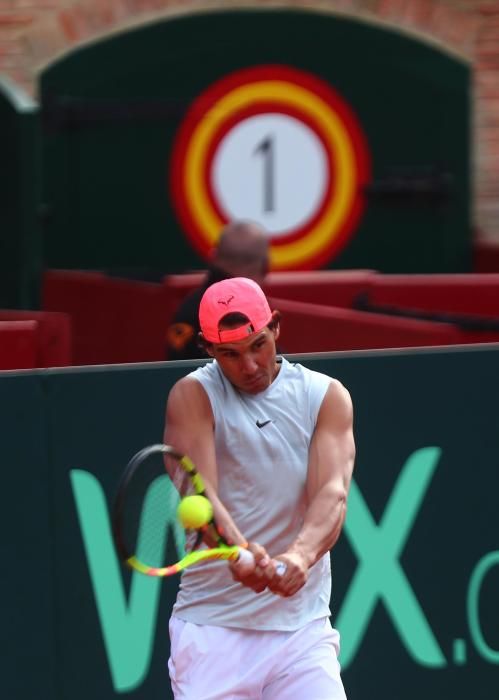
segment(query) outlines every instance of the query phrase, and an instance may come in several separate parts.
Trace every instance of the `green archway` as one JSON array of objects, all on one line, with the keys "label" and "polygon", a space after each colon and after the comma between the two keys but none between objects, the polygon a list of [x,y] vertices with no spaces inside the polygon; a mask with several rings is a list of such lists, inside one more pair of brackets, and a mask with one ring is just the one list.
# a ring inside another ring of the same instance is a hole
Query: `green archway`
[{"label": "green archway", "polygon": [[149,24],[78,49],[47,68],[41,76],[41,100],[44,122],[45,265],[49,267],[92,268],[153,274],[205,267],[206,261],[192,245],[175,212],[167,182],[174,137],[192,101],[216,82],[234,71],[269,64],[286,66],[312,74],[336,91],[356,116],[366,139],[371,161],[369,181],[364,190],[366,206],[346,244],[319,265],[340,268],[370,267],[386,272],[467,271],[470,267],[469,66],[449,54],[396,31],[330,14],[276,9],[204,13]]}]

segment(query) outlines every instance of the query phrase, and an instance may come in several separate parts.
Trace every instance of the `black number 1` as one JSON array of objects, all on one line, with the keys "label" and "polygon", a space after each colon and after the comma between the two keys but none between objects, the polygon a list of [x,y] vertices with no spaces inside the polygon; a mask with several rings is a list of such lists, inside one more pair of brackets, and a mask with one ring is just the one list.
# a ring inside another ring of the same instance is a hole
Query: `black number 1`
[{"label": "black number 1", "polygon": [[264,159],[263,168],[263,208],[264,212],[274,212],[274,140],[272,136],[266,136],[257,146],[254,152],[255,154],[262,153]]}]

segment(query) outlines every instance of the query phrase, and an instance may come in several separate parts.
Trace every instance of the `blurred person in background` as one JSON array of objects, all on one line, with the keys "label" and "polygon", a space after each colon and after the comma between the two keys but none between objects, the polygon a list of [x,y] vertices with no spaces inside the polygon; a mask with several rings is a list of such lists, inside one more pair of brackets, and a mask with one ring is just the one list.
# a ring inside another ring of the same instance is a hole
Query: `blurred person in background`
[{"label": "blurred person in background", "polygon": [[203,347],[198,344],[198,337],[200,330],[198,315],[200,301],[207,288],[216,282],[233,277],[247,277],[261,286],[269,268],[269,235],[258,223],[241,220],[228,223],[221,232],[217,245],[214,249],[206,277],[200,286],[187,295],[176,311],[167,330],[166,341],[166,360],[173,360],[207,358],[207,354]]}]

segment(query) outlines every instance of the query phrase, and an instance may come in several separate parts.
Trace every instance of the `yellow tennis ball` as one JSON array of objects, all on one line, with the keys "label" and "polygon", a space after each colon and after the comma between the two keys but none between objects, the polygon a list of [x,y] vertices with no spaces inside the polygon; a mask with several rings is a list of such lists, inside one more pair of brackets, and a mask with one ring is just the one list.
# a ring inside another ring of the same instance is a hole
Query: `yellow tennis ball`
[{"label": "yellow tennis ball", "polygon": [[209,522],[213,516],[213,509],[209,500],[205,497],[201,495],[191,495],[183,498],[178,505],[177,516],[184,528],[195,529],[201,528]]}]

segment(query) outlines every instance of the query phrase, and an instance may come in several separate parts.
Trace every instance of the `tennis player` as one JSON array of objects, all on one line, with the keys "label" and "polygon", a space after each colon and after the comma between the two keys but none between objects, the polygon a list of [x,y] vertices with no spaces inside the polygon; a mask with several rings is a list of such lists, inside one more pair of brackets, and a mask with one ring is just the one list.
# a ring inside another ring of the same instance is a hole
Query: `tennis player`
[{"label": "tennis player", "polygon": [[[329,550],[335,545],[344,523],[347,498],[354,463],[353,410],[349,393],[339,381],[277,356],[276,345],[280,330],[280,312],[272,311],[259,285],[247,278],[230,278],[211,285],[202,298],[199,311],[201,338],[213,360],[176,382],[167,401],[165,442],[190,455],[207,483],[207,494],[215,504],[215,516],[226,537],[235,544],[248,544],[256,559],[255,570],[242,577],[227,562],[211,561],[184,571],[170,622],[171,655],[168,663],[175,700],[226,700],[245,697],[257,700],[345,700],[338,659],[340,634],[329,625],[331,580]],[[277,560],[287,565],[283,575],[276,570]]]},{"label": "tennis player", "polygon": [[252,279],[261,285],[264,281],[269,265],[269,235],[261,226],[252,221],[236,220],[230,222],[224,227],[216,244],[211,253],[211,259],[206,276],[199,287],[190,292],[175,311],[172,322],[167,330],[166,359],[171,360],[206,358],[208,356],[202,345],[198,343],[199,325],[199,307],[202,296],[209,286],[224,279],[243,276]]}]

